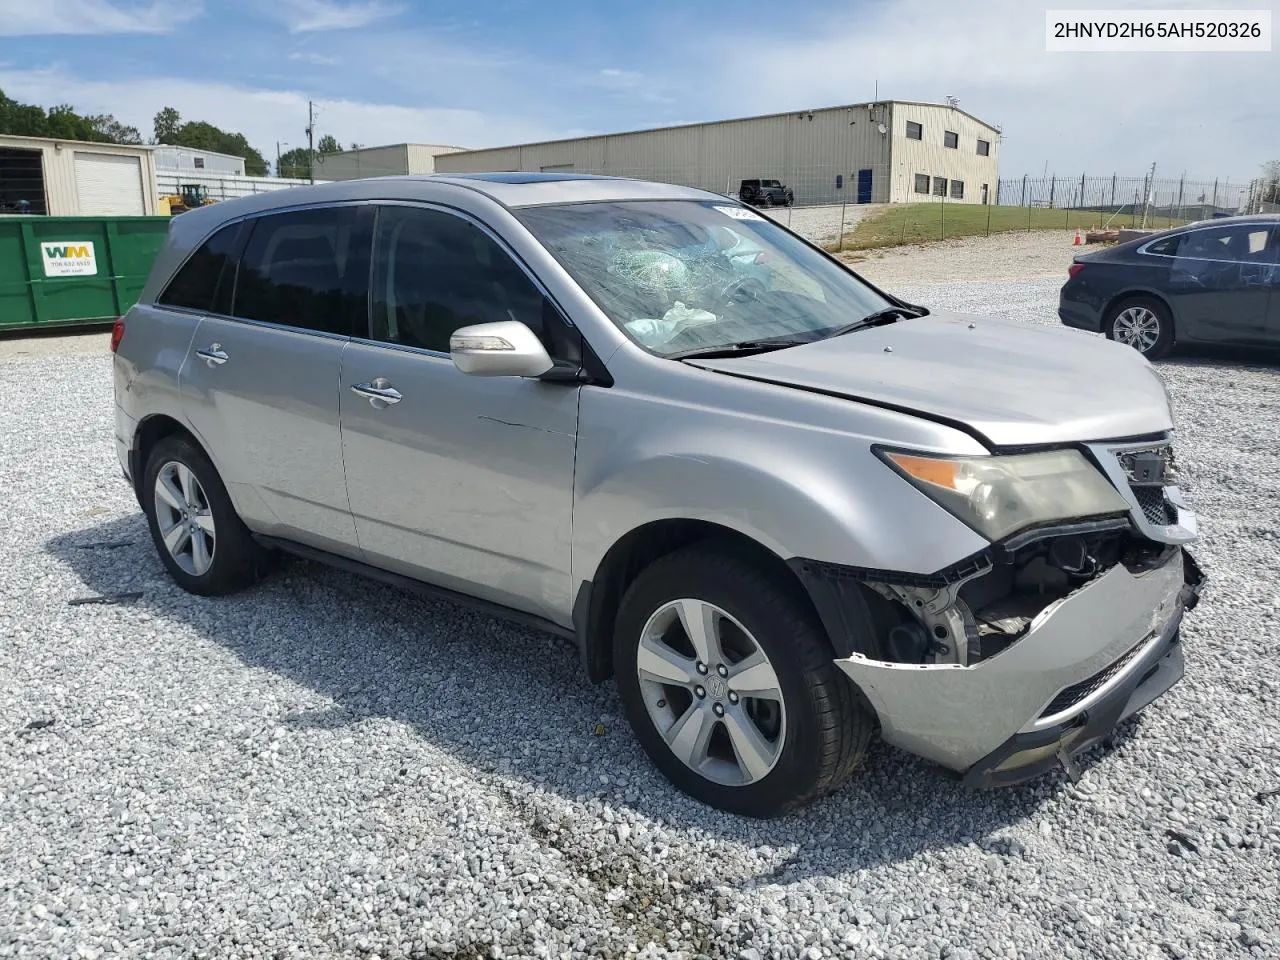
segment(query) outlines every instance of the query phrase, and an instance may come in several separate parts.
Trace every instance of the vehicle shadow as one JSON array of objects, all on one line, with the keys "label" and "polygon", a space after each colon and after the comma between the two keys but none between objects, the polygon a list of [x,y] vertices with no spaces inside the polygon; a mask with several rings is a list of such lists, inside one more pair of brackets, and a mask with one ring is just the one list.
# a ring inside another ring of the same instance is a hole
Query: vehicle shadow
[{"label": "vehicle shadow", "polygon": [[1177,345],[1169,355],[1155,362],[1157,369],[1166,366],[1176,367],[1181,366],[1191,367],[1223,363],[1257,368],[1280,367],[1280,346],[1242,347],[1235,346],[1201,345],[1191,346]]},{"label": "vehicle shadow", "polygon": [[[995,854],[1010,854],[1011,841],[1000,832],[1032,815],[1047,798],[1064,793],[1068,782],[1056,772],[1022,787],[972,793],[933,767],[876,741],[859,772],[836,793],[789,817],[759,822],[718,812],[677,793],[652,767],[627,729],[612,683],[593,685],[586,680],[572,644],[444,601],[429,600],[304,561],[288,561],[256,587],[232,597],[208,599],[187,595],[168,578],[157,557],[141,515],[58,536],[46,544],[47,551],[73,571],[89,593],[140,605],[151,615],[181,625],[233,652],[247,666],[267,669],[332,701],[321,709],[263,718],[275,726],[342,729],[374,717],[409,724],[418,735],[473,767],[479,777],[514,777],[573,801],[600,797],[670,826],[751,846],[796,847],[785,867],[746,883],[786,882],[806,876],[827,876],[907,859],[926,851],[973,843]],[[514,816],[535,816],[517,802],[510,804]]]}]

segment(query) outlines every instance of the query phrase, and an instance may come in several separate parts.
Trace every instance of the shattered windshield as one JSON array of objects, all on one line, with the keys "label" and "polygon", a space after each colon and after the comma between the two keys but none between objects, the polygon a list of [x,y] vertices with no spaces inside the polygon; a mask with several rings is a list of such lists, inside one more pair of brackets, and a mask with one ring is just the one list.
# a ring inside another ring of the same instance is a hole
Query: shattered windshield
[{"label": "shattered windshield", "polygon": [[663,356],[757,340],[781,338],[816,339],[891,304],[858,279],[760,214],[739,206],[708,201],[636,201],[544,206],[518,211],[518,216],[614,322],[644,348]]}]

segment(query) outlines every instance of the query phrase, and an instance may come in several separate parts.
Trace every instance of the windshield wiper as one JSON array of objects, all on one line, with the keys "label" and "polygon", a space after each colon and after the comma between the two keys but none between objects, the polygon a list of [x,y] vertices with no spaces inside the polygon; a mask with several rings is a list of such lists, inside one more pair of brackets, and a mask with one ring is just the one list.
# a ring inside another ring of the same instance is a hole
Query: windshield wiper
[{"label": "windshield wiper", "polygon": [[681,359],[723,357],[759,353],[807,344],[814,341],[807,339],[785,338],[772,338],[741,341],[712,347],[696,348],[665,355],[666,359],[683,360]]},{"label": "windshield wiper", "polygon": [[839,336],[855,331],[885,324],[904,318],[917,318],[924,315],[908,307],[890,306],[874,312],[857,321],[834,329],[824,335],[822,339]]}]

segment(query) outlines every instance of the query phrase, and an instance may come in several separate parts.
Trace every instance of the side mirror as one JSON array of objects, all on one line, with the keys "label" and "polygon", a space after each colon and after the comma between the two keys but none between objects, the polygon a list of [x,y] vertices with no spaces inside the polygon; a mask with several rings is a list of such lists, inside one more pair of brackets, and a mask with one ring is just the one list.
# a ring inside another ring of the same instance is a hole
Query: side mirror
[{"label": "side mirror", "polygon": [[519,321],[500,321],[458,328],[450,337],[450,352],[453,363],[461,373],[476,376],[507,376],[531,378],[541,376],[553,369],[554,363],[542,343],[529,327]]}]

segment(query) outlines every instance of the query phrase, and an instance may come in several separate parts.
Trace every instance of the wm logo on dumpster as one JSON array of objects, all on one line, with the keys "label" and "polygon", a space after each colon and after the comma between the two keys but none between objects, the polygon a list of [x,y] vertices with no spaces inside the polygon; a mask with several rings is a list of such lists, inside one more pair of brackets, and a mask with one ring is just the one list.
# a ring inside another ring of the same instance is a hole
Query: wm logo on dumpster
[{"label": "wm logo on dumpster", "polygon": [[92,276],[97,274],[96,258],[93,243],[88,241],[65,241],[40,244],[45,276],[50,278],[59,277]]}]

